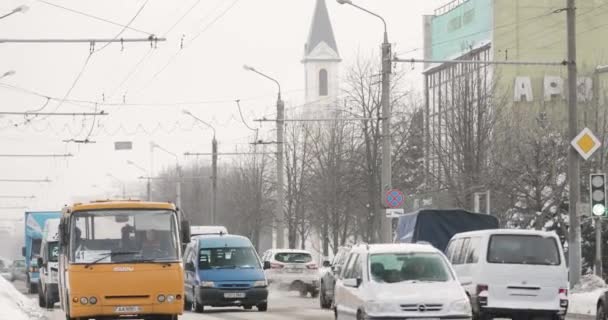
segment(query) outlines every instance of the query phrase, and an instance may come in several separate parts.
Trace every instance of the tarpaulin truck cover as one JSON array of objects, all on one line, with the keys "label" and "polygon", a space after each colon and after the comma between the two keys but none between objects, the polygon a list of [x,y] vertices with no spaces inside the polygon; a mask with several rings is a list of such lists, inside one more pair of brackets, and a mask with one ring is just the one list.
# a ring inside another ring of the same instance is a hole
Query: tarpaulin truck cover
[{"label": "tarpaulin truck cover", "polygon": [[499,222],[497,218],[491,215],[474,213],[459,209],[441,210],[425,209],[403,215],[399,217],[395,241],[399,243],[414,243],[422,241],[429,242],[439,250],[444,251],[449,241],[455,234],[464,232],[499,228]]}]

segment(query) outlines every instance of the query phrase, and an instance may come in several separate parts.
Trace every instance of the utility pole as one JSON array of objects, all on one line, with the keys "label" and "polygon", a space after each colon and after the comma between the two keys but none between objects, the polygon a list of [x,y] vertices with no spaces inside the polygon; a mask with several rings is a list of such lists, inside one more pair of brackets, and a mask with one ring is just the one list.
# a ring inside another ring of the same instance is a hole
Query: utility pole
[{"label": "utility pole", "polygon": [[[581,249],[580,220],[578,214],[578,206],[580,194],[579,171],[579,157],[575,149],[571,145],[568,155],[569,200],[569,218],[570,222],[569,231],[568,249],[569,259],[569,276],[570,286],[573,287],[579,283],[581,275]],[[577,97],[576,32],[576,15],[575,0],[567,0],[567,15],[568,71],[568,116],[569,136],[571,140],[578,136]]]},{"label": "utility pole", "polygon": [[212,219],[213,225],[217,225],[217,185],[218,171],[217,167],[218,155],[218,150],[217,141],[214,134],[212,142]]},{"label": "utility pole", "polygon": [[[380,196],[380,203],[383,204],[384,194],[392,188],[392,165],[391,142],[390,122],[391,118],[391,84],[392,64],[391,55],[392,47],[388,40],[388,34],[385,27],[384,37],[384,41],[382,45],[382,115],[383,119],[382,124],[382,169],[381,182],[383,191]],[[386,217],[383,209],[379,214],[381,231],[380,237],[381,243],[392,243],[392,219]]]},{"label": "utility pole", "polygon": [[177,206],[181,211],[182,207],[182,197],[181,192],[182,174],[181,167],[178,162],[176,166],[177,179],[176,186],[176,204]]},{"label": "utility pole", "polygon": [[285,235],[284,216],[284,164],[283,159],[284,155],[283,152],[285,116],[284,113],[284,102],[282,101],[281,86],[277,80],[261,72],[250,66],[245,65],[244,69],[255,73],[272,81],[276,84],[278,88],[277,111],[277,121],[276,119],[277,132],[277,198],[275,219],[276,237],[276,248],[285,248],[284,239]]},{"label": "utility pole", "polygon": [[284,104],[281,97],[281,93],[279,92],[277,103],[277,170],[277,202],[276,206],[277,216],[277,248],[285,248],[284,239],[284,213],[283,209],[284,201],[284,163],[283,159],[284,155],[284,127],[285,123]]}]

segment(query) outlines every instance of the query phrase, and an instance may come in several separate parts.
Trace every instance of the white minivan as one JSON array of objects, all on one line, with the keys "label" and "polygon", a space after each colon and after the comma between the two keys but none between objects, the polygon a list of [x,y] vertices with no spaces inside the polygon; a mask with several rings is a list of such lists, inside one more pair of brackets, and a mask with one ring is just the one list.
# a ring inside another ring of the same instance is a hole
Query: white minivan
[{"label": "white minivan", "polygon": [[523,319],[535,316],[540,316],[553,319],[564,319],[568,306],[568,271],[562,247],[559,238],[555,233],[529,230],[498,230],[494,229],[456,234],[451,240],[446,250],[446,255],[452,264],[462,285],[471,299],[474,319],[489,319],[495,317],[503,317]]}]

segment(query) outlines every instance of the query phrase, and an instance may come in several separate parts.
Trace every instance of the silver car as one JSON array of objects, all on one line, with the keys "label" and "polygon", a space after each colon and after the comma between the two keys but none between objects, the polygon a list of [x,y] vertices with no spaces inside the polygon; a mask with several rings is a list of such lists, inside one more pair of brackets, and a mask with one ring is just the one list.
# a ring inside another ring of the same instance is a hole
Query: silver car
[{"label": "silver car", "polygon": [[334,290],[336,278],[340,273],[351,249],[350,247],[339,247],[338,251],[331,262],[327,261],[323,263],[324,270],[321,277],[320,292],[319,298],[321,308],[326,309],[330,309],[334,300]]}]

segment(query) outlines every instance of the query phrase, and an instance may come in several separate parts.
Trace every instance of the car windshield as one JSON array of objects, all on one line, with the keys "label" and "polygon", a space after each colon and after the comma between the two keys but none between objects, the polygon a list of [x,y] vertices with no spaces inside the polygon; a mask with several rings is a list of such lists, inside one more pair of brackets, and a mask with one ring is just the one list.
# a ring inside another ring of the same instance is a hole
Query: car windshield
[{"label": "car windshield", "polygon": [[74,213],[72,217],[72,227],[70,247],[71,251],[71,261],[75,263],[113,263],[136,262],[161,262],[178,261],[178,250],[177,225],[175,212],[166,210],[98,210],[100,211],[80,212]]},{"label": "car windshield", "polygon": [[275,253],[275,260],[284,263],[307,263],[312,261],[312,257],[309,253],[289,252],[283,252],[279,253]]},{"label": "car windshield", "polygon": [[59,246],[58,242],[51,242],[49,243],[48,244],[48,260],[52,262],[56,262],[58,261],[59,251]]},{"label": "car windshield", "polygon": [[434,253],[384,253],[382,254],[372,254],[370,257],[370,277],[374,282],[394,283],[406,281],[420,281],[443,282],[448,281],[453,279],[451,273],[445,260],[440,254]]},{"label": "car windshield", "polygon": [[544,237],[533,235],[493,235],[490,240],[487,259],[488,263],[517,264],[548,265],[560,265],[561,261],[557,241],[552,237]]},{"label": "car windshield", "polygon": [[247,268],[256,269],[261,268],[259,259],[253,248],[249,247],[226,247],[222,248],[202,248],[199,252],[199,269],[203,270],[218,269]]}]

